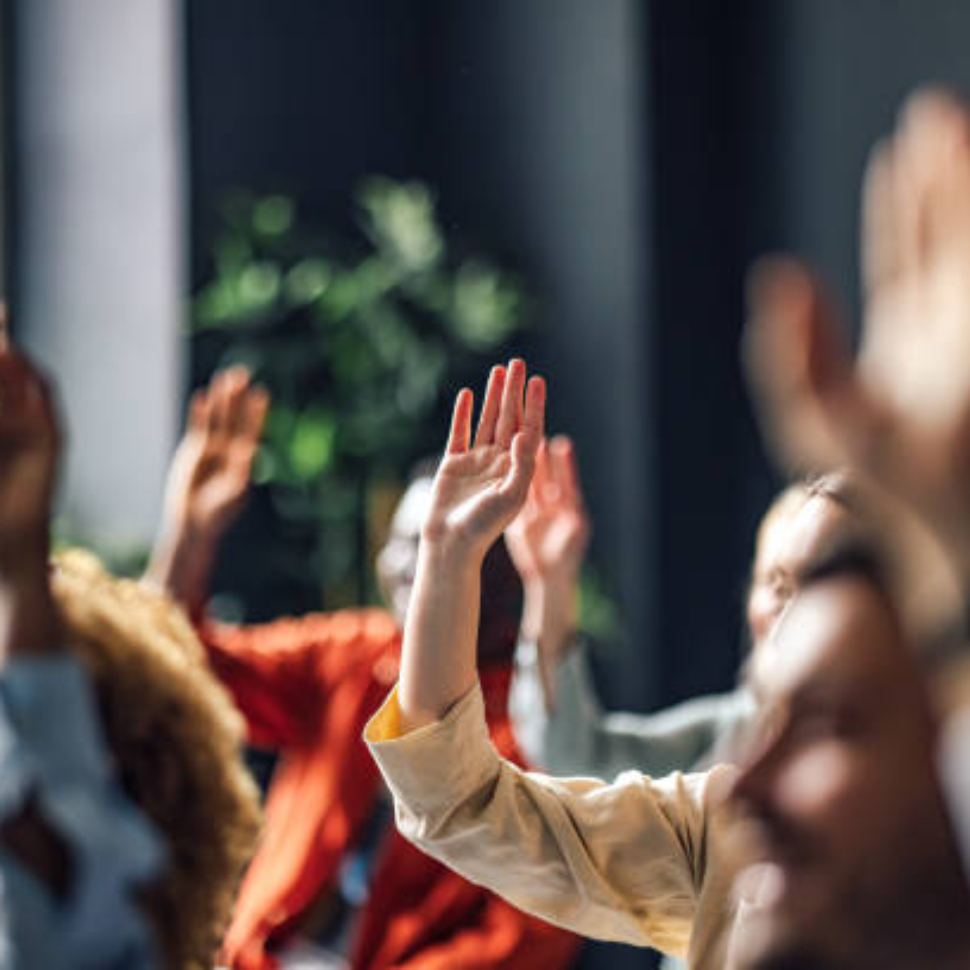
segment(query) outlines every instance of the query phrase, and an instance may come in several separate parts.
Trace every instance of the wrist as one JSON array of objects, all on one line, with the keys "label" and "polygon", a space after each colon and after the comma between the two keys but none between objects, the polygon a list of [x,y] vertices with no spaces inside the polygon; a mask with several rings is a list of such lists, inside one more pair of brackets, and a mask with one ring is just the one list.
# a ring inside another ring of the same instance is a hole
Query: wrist
[{"label": "wrist", "polygon": [[223,530],[218,523],[204,520],[186,513],[182,513],[167,517],[167,523],[162,530],[162,539],[170,546],[189,549],[196,549],[217,545],[221,538]]},{"label": "wrist", "polygon": [[557,581],[540,580],[532,580],[524,582],[524,615],[535,629],[550,633],[557,636],[573,632],[578,624],[579,604],[579,585],[575,576]]},{"label": "wrist", "polygon": [[422,538],[419,550],[419,569],[423,574],[433,576],[436,585],[448,587],[465,584],[469,582],[479,582],[486,552],[475,547],[464,544],[429,540]]},{"label": "wrist", "polygon": [[426,524],[421,533],[420,546],[421,557],[435,569],[479,572],[489,548],[488,544],[451,531],[443,527]]}]

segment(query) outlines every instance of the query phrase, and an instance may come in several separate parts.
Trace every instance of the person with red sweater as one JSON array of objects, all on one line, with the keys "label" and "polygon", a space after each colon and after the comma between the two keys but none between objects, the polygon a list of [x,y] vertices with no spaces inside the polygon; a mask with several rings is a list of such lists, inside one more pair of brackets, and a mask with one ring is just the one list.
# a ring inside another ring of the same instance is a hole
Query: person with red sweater
[{"label": "person with red sweater", "polygon": [[[482,970],[493,967],[558,969],[570,966],[579,946],[578,937],[527,915],[440,865],[406,842],[393,827],[379,775],[361,740],[364,724],[397,678],[403,617],[413,576],[421,521],[431,478],[418,477],[408,490],[393,519],[390,538],[379,558],[379,572],[392,611],[357,609],[244,626],[214,622],[205,613],[208,584],[219,540],[240,510],[248,488],[251,467],[269,400],[242,369],[233,368],[219,375],[192,399],[187,430],[174,458],[167,490],[163,526],[145,579],[180,600],[197,627],[215,672],[229,689],[246,720],[251,744],[280,754],[266,799],[266,821],[259,850],[245,877],[223,948],[223,961],[234,970],[270,970],[277,967],[347,967],[357,970]],[[520,618],[521,584],[501,540],[489,553],[483,587],[478,661],[492,739],[505,758],[524,765],[509,719],[507,701]],[[299,943],[317,910],[339,898],[350,861],[368,860],[365,893],[345,917],[338,938],[326,951]],[[359,852],[376,820],[381,823],[373,852]]]}]

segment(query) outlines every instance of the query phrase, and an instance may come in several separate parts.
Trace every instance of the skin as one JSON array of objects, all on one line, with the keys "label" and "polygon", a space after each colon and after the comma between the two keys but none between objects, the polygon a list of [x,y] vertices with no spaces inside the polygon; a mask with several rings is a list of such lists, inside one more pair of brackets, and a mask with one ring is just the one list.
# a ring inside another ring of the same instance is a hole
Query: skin
[{"label": "skin", "polygon": [[377,557],[377,572],[383,595],[399,625],[403,626],[412,589],[416,569],[421,530],[431,493],[433,479],[428,477],[415,480],[408,488],[397,507],[391,521],[387,540]]},{"label": "skin", "polygon": [[[243,507],[250,482],[251,468],[269,403],[268,393],[252,384],[249,374],[240,367],[217,374],[208,387],[196,392],[191,403],[186,431],[176,451],[167,485],[163,521],[144,581],[173,595],[194,614],[203,608],[219,542]],[[574,596],[581,551],[571,558],[557,553],[565,553],[574,522],[562,513],[575,501],[576,492],[554,496],[547,488],[542,510],[515,551],[536,564],[526,595],[526,610],[550,623],[556,637],[563,626],[552,626],[552,617],[560,618],[560,605]],[[392,518],[388,538],[377,558],[377,572],[387,604],[403,627],[414,582],[421,531],[431,497],[433,478],[423,477],[410,484]],[[486,658],[507,650],[504,605],[512,594],[507,585],[512,581],[500,550],[494,550],[486,591],[500,611],[482,630]],[[566,460],[572,461],[571,443],[556,440],[549,448],[549,479],[558,481]],[[556,533],[553,545],[548,544],[550,532]]]},{"label": "skin", "polygon": [[[61,651],[60,626],[50,589],[48,558],[50,546],[49,521],[60,451],[61,436],[51,389],[30,362],[10,345],[0,322],[0,664],[55,655]],[[0,823],[0,842],[58,896],[68,892],[72,868],[66,846],[40,813],[31,797],[19,812]]]},{"label": "skin", "polygon": [[505,531],[506,544],[524,587],[522,634],[538,646],[539,669],[546,703],[550,710],[555,704],[553,675],[574,635],[578,621],[580,576],[592,529],[583,498],[574,446],[569,437],[557,436],[541,444],[537,457],[535,474],[523,508]]},{"label": "skin", "polygon": [[233,367],[217,375],[206,389],[198,390],[191,399],[186,430],[173,459],[167,485],[163,521],[143,582],[168,592],[193,614],[203,607],[219,542],[244,505],[250,482],[252,466],[270,402],[267,392],[253,384],[245,368]]},{"label": "skin", "polygon": [[508,367],[492,368],[476,432],[472,439],[472,393],[466,388],[457,396],[449,440],[435,480],[429,510],[423,528],[415,584],[404,632],[398,696],[405,731],[436,721],[475,684],[481,569],[485,554],[521,510],[527,498],[543,436],[545,385],[541,378],[526,379],[526,365],[520,360],[513,360]]},{"label": "skin", "polygon": [[911,507],[925,521],[963,578],[970,576],[970,371],[963,363],[970,357],[970,276],[965,272],[970,255],[970,120],[963,104],[949,92],[933,88],[918,91],[904,103],[894,133],[874,148],[864,181],[861,237],[865,304],[859,359],[852,361],[830,298],[810,270],[790,257],[773,257],[754,267],[749,284],[750,313],[745,342],[749,384],[758,403],[764,431],[777,456],[790,467],[850,467]]},{"label": "skin", "polygon": [[[739,965],[755,970],[818,970],[919,965],[930,954],[934,966],[960,965],[953,927],[962,927],[966,895],[933,768],[935,726],[894,615],[872,585],[861,580],[830,582],[800,592],[797,579],[806,560],[822,555],[848,528],[845,509],[825,496],[808,497],[763,536],[750,615],[757,641],[752,676],[769,728],[742,770],[731,797],[747,833],[747,858],[762,860],[756,881],[762,906],[736,942]],[[474,684],[474,640],[479,572],[483,551],[519,513],[538,457],[544,399],[539,384],[523,404],[524,366],[514,361],[507,375],[493,370],[474,443],[471,438],[471,399],[467,391],[459,396],[445,460],[435,485],[419,554],[418,572],[406,629],[398,699],[404,732],[439,720]]]},{"label": "skin", "polygon": [[818,558],[849,530],[851,522],[848,510],[822,493],[814,496],[798,495],[785,503],[785,509],[771,521],[760,537],[756,553],[746,611],[748,628],[755,647],[765,641],[797,589],[803,567]]},{"label": "skin", "polygon": [[764,730],[737,778],[730,797],[746,834],[748,854],[761,862],[747,880],[756,910],[737,940],[736,964],[748,970],[824,970],[966,966],[970,950],[966,913],[970,903],[934,769],[936,730],[932,711],[893,610],[871,581],[857,576],[842,576],[815,583],[796,596],[766,645],[755,655],[750,677],[763,712]]}]

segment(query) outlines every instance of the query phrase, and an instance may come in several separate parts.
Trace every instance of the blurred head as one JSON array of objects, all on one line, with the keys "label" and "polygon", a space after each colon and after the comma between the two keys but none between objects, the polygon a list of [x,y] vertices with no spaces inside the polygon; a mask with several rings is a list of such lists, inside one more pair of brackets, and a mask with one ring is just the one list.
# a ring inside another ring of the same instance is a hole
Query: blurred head
[{"label": "blurred head", "polygon": [[748,629],[752,644],[757,645],[765,639],[796,590],[798,578],[806,564],[816,559],[851,529],[855,504],[854,485],[846,473],[834,473],[790,485],[772,503],[759,525],[746,610]]},{"label": "blurred head", "polygon": [[168,862],[159,877],[144,890],[144,905],[157,933],[165,970],[201,970],[210,967],[225,930],[243,870],[255,848],[260,818],[258,791],[242,761],[243,723],[229,696],[212,675],[200,644],[184,616],[172,603],[132,581],[119,581],[107,575],[90,555],[74,551],[58,557],[52,585],[69,642],[91,674],[108,745],[117,764],[121,782],[136,805],[153,821],[164,842]]},{"label": "blurred head", "polygon": [[415,475],[401,498],[392,517],[386,542],[378,554],[376,561],[376,571],[384,599],[399,625],[403,627],[415,577],[422,524],[430,504],[433,485],[433,471]]},{"label": "blurred head", "polygon": [[[415,577],[422,524],[430,503],[433,485],[433,466],[424,462],[403,495],[392,518],[387,540],[377,557],[376,568],[382,592],[399,625],[403,627]],[[521,581],[507,551],[504,540],[500,538],[487,553],[483,566],[478,646],[479,662],[508,661],[514,652],[521,617],[522,593]]]},{"label": "blurred head", "polygon": [[735,942],[738,965],[749,970],[840,970],[964,966],[969,952],[970,900],[934,769],[936,731],[931,707],[895,611],[871,557],[845,552],[800,575],[790,606],[753,656],[749,676],[762,713],[762,730],[742,765],[730,798],[741,819],[742,838],[756,863],[739,880],[742,895],[753,908]]}]

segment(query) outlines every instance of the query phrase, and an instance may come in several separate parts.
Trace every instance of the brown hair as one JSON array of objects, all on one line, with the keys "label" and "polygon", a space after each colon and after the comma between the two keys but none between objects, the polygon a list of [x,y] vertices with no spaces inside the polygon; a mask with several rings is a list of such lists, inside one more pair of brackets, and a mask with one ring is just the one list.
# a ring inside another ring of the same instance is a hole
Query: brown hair
[{"label": "brown hair", "polygon": [[257,789],[241,759],[243,724],[228,695],[210,672],[202,649],[186,617],[168,600],[131,581],[113,579],[90,554],[74,551],[57,556],[52,584],[68,642],[91,672],[109,746],[113,752],[124,788],[162,833],[168,857],[163,873],[144,891],[144,905],[156,929],[167,970],[201,970],[211,966],[229,916],[240,877],[254,849],[260,820]]}]

